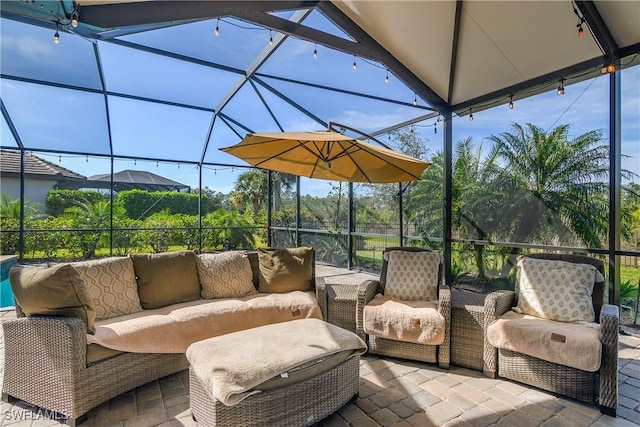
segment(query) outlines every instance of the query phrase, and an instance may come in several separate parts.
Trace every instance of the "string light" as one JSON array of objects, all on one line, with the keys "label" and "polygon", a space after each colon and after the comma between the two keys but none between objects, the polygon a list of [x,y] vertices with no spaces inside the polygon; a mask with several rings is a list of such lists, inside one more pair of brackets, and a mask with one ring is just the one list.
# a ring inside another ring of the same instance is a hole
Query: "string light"
[{"label": "string light", "polygon": [[313,58],[316,59],[317,59],[318,54],[317,51],[317,44],[314,45]]},{"label": "string light", "polygon": [[60,37],[59,32],[59,25],[60,24],[56,23],[56,31],[53,38],[53,42],[58,45]]},{"label": "string light", "polygon": [[218,18],[217,21],[216,26],[214,32],[214,34],[216,37],[219,36],[219,24],[220,18]]},{"label": "string light", "polygon": [[508,107],[509,109],[513,109],[514,107],[513,99],[513,95],[510,95],[510,101],[508,105]]},{"label": "string light", "polygon": [[74,9],[72,14],[71,25],[73,28],[77,28],[78,27],[79,7],[77,4],[74,4]]},{"label": "string light", "polygon": [[615,64],[611,63],[609,64],[605,64],[601,69],[601,73],[604,74],[610,73],[614,73],[616,70]]},{"label": "string light", "polygon": [[565,93],[565,89],[563,83],[564,80],[562,79],[561,78],[559,86],[557,90],[557,94],[560,95],[564,95]]},{"label": "string light", "polygon": [[585,19],[584,16],[580,16],[574,4],[572,4],[574,14],[575,14],[578,20],[578,24],[576,26],[578,29],[578,36],[579,38],[583,38],[584,34],[584,30],[582,26],[583,23],[585,23]]},{"label": "string light", "polygon": [[388,69],[386,70],[385,83],[389,83],[389,71]]},{"label": "string light", "polygon": [[61,155],[60,157],[59,155],[59,163],[61,163],[62,159]]},{"label": "string light", "polygon": [[86,158],[86,163],[88,163],[89,159],[87,155]]},{"label": "string light", "polygon": [[272,30],[268,30],[270,31],[269,46],[273,46],[273,43]]},{"label": "string light", "polygon": [[355,71],[357,70],[356,57],[354,54],[353,59],[354,57],[353,62],[353,70]]},{"label": "string light", "polygon": [[413,106],[416,107],[417,105],[417,94],[414,93],[414,95]]},{"label": "string light", "polygon": [[157,160],[156,165],[157,169],[159,167],[159,163]]},{"label": "string light", "polygon": [[474,120],[474,117],[471,109],[468,111],[470,111],[469,116],[469,120],[472,121]]}]

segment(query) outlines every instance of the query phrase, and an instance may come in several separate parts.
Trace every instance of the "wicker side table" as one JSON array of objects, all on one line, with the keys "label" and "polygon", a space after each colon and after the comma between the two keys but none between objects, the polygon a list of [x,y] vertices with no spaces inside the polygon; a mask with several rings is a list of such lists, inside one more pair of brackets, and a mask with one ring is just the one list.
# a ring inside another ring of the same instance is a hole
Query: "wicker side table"
[{"label": "wicker side table", "polygon": [[326,283],[327,309],[327,322],[343,328],[352,332],[356,333],[356,307],[358,286],[351,284],[332,284]]},{"label": "wicker side table", "polygon": [[484,360],[484,303],[486,294],[459,289],[451,289],[451,295],[452,304],[451,311],[451,363],[477,370],[485,371]]}]

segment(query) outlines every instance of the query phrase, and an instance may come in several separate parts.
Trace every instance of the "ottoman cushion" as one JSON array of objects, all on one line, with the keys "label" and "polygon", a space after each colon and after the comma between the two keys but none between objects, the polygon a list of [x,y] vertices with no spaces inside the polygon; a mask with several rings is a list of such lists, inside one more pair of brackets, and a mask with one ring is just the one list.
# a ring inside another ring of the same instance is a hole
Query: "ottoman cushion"
[{"label": "ottoman cushion", "polygon": [[359,354],[366,350],[366,345],[357,335],[338,327],[317,319],[302,319],[259,327],[212,338],[192,344],[187,351],[187,357],[195,374],[201,381],[212,397],[228,406],[236,404],[251,395],[260,392],[259,385],[277,376],[286,376],[317,361],[342,352],[347,352],[344,358],[355,352]]}]

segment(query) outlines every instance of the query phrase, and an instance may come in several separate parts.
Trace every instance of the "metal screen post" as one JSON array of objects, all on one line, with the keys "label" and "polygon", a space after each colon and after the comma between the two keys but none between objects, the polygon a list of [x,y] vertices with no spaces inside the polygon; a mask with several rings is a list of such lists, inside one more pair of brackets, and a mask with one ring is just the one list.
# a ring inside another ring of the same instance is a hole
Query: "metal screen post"
[{"label": "metal screen post", "polygon": [[610,163],[609,174],[609,289],[609,304],[619,305],[620,299],[620,259],[616,252],[620,250],[620,235],[621,229],[620,224],[621,202],[621,94],[620,69],[620,62],[616,61],[616,72],[609,74],[609,159]]}]

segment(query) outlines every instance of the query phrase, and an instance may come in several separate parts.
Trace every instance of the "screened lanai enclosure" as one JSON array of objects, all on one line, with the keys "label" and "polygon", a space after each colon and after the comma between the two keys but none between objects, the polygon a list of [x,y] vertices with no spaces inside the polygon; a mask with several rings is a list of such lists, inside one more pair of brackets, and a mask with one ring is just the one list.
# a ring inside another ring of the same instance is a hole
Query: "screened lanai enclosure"
[{"label": "screened lanai enclosure", "polygon": [[[212,251],[263,246],[314,246],[318,262],[371,270],[379,268],[383,248],[393,246],[428,246],[444,254],[447,283],[481,282],[504,288],[512,283],[516,256],[539,251],[587,253],[608,261],[609,302],[620,303],[621,286],[638,286],[640,134],[640,3],[620,1],[489,2],[479,1],[405,2],[291,1],[2,1],[1,36],[1,150],[21,154],[21,173],[17,176],[2,171],[2,255],[17,255],[22,262],[40,262],[185,249]],[[234,145],[249,133],[323,130],[331,129],[431,162],[419,181],[393,184],[359,184],[318,180],[253,168],[218,148]],[[33,155],[79,176],[70,191],[49,175],[25,172],[25,158]],[[114,177],[123,172],[157,175],[179,185],[156,191],[130,183],[123,188]],[[93,176],[100,176],[101,188],[90,185]]]}]

